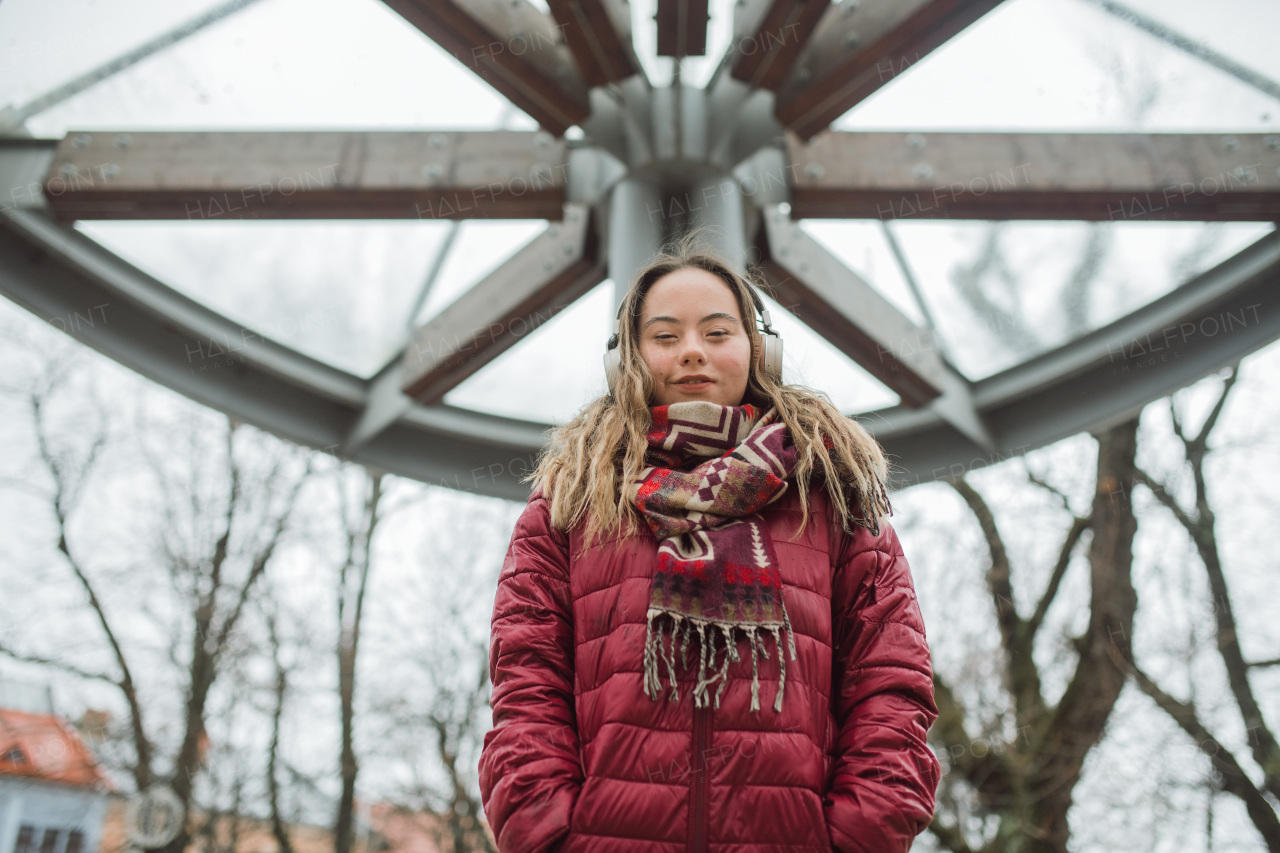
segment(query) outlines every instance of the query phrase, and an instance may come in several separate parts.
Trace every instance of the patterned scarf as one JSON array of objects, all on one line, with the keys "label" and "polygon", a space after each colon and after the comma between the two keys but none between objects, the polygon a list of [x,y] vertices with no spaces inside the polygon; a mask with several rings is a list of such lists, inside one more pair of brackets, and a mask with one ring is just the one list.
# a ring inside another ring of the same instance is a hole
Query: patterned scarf
[{"label": "patterned scarf", "polygon": [[[631,497],[659,541],[658,566],[652,582],[644,656],[644,690],[655,701],[661,689],[658,658],[665,659],[671,686],[670,700],[678,700],[674,655],[676,637],[682,629],[681,665],[689,667],[685,653],[692,630],[699,632],[699,674],[694,693],[695,707],[709,705],[709,687],[721,680],[713,701],[718,709],[729,662],[740,660],[734,628],[746,635],[752,651],[752,711],[759,711],[758,654],[768,657],[762,632],[772,632],[782,669],[774,712],[781,711],[786,671],[779,632],[787,630],[790,659],[796,660],[794,634],[784,605],[778,559],[759,511],[785,494],[797,457],[786,426],[772,408],[762,416],[752,404],[734,407],[703,401],[687,401],[652,408],[653,427],[648,434],[647,466],[632,486]],[[674,626],[668,651],[655,621],[665,614]],[[725,661],[716,669],[717,632],[725,645]]]}]

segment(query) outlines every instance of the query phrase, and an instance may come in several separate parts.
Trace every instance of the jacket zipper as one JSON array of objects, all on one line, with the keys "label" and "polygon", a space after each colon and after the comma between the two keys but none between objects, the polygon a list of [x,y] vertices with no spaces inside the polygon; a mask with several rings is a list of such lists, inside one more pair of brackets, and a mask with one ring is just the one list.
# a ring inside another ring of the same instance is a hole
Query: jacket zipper
[{"label": "jacket zipper", "polygon": [[693,740],[694,749],[693,762],[693,782],[690,819],[690,853],[704,853],[707,849],[707,831],[709,803],[709,773],[706,763],[706,754],[710,732],[710,725],[713,709],[709,706],[704,708],[693,708],[694,725]]}]

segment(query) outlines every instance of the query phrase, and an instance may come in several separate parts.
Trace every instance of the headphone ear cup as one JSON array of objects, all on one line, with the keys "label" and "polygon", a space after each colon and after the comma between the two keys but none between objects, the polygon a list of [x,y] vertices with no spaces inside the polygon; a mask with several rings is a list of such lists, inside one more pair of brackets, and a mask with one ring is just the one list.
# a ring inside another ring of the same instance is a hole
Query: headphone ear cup
[{"label": "headphone ear cup", "polygon": [[615,389],[618,382],[621,370],[621,360],[619,350],[615,347],[606,350],[603,357],[605,371],[607,384],[610,393],[616,397],[616,393]]},{"label": "headphone ear cup", "polygon": [[783,341],[781,337],[775,334],[767,334],[763,336],[764,341],[763,352],[763,370],[773,378],[775,382],[782,383],[782,369]]}]

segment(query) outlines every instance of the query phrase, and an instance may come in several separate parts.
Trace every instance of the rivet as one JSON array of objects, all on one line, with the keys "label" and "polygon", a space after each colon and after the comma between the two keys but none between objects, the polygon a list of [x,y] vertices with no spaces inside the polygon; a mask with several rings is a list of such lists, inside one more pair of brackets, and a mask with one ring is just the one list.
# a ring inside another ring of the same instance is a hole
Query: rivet
[{"label": "rivet", "polygon": [[126,133],[116,134],[114,142],[115,146],[120,149],[127,148],[131,143],[131,135]]},{"label": "rivet", "polygon": [[1221,143],[1223,148],[1229,151],[1233,151],[1239,148],[1239,144],[1238,139],[1234,136],[1229,135],[1222,137]]},{"label": "rivet", "polygon": [[924,180],[931,179],[934,175],[934,170],[928,163],[918,163],[913,169],[913,174],[918,178]]},{"label": "rivet", "polygon": [[78,175],[78,168],[76,164],[72,163],[64,163],[60,170],[60,174],[64,177],[73,177]]},{"label": "rivet", "polygon": [[906,144],[911,148],[917,150],[923,149],[926,145],[926,141],[923,135],[918,133],[910,133],[906,135]]},{"label": "rivet", "polygon": [[806,177],[813,179],[819,179],[824,175],[825,171],[822,165],[816,162],[807,164],[805,171]]},{"label": "rivet", "polygon": [[440,178],[443,174],[443,167],[437,163],[423,165],[421,172],[422,176],[430,180],[434,180]]},{"label": "rivet", "polygon": [[436,149],[443,148],[446,143],[446,139],[444,135],[439,133],[430,133],[427,140],[428,147]]},{"label": "rivet", "polygon": [[1233,171],[1234,176],[1239,180],[1243,182],[1248,182],[1252,176],[1251,170],[1247,167],[1242,165],[1236,167]]},{"label": "rivet", "polygon": [[558,226],[554,225],[550,225],[547,229],[547,234],[549,238],[554,238],[558,236],[559,232]]},{"label": "rivet", "polygon": [[121,170],[117,164],[113,163],[107,163],[102,166],[100,171],[104,179],[109,179],[120,174]]},{"label": "rivet", "polygon": [[578,218],[578,214],[577,210],[570,209],[572,210],[567,211],[564,217],[566,221],[572,222],[576,222]]},{"label": "rivet", "polygon": [[846,49],[853,49],[858,45],[860,40],[858,35],[853,32],[848,32],[843,39],[843,44]]},{"label": "rivet", "polygon": [[1264,137],[1264,144],[1267,149],[1273,151],[1280,150],[1280,136],[1271,134]]},{"label": "rivet", "polygon": [[550,165],[544,162],[538,162],[533,166],[532,173],[534,177],[542,179],[549,179],[551,176],[551,169]]},{"label": "rivet", "polygon": [[78,133],[73,137],[72,142],[73,147],[78,148],[84,148],[91,142],[92,138],[90,134],[84,133]]},{"label": "rivet", "polygon": [[552,270],[554,264],[549,260],[543,263],[542,267],[544,272],[548,272]]},{"label": "rivet", "polygon": [[569,256],[574,253],[574,248],[571,244],[567,244],[563,247],[562,251],[564,255]]},{"label": "rivet", "polygon": [[857,0],[844,0],[842,6],[844,15],[848,16],[857,10],[859,4],[858,4]]},{"label": "rivet", "polygon": [[789,249],[786,247],[781,247],[778,253],[780,257],[785,257],[789,255]]},{"label": "rivet", "polygon": [[536,133],[534,140],[536,148],[546,148],[552,143],[552,135],[544,131],[540,131]]}]

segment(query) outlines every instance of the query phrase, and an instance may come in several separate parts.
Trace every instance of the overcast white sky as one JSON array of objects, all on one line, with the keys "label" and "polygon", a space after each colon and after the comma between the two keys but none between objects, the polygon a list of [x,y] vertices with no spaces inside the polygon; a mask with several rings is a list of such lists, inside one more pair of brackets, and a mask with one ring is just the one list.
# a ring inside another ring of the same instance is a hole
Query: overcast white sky
[{"label": "overcast white sky", "polygon": [[[27,125],[34,135],[59,138],[71,129],[331,129],[488,128],[502,123],[508,102],[378,0],[260,0],[225,20],[33,119]],[[1261,130],[1280,128],[1280,103],[1079,0],[1009,0],[836,122],[844,130]],[[442,223],[370,221],[87,223],[77,226],[147,271],[249,327],[354,373],[369,376],[398,351],[410,322],[406,314],[448,227]],[[218,4],[206,0],[6,0],[0,4],[0,105],[17,105]],[[562,421],[604,386],[598,357],[609,328],[611,282],[607,282],[449,394],[446,402],[524,418]],[[972,258],[986,227],[982,222],[904,222],[895,227],[958,366],[973,379],[1009,366],[1014,356],[985,338],[981,320],[960,310],[949,278],[955,266]],[[1174,259],[1207,227],[1196,223],[1118,223],[1093,323],[1105,323],[1175,286]],[[1136,0],[1132,5],[1268,76],[1280,80],[1280,56],[1267,36],[1280,31],[1280,4],[1263,0]],[[848,412],[867,411],[897,402],[893,394],[784,311],[772,311],[787,341],[787,375],[824,389]],[[541,222],[467,222],[418,323],[433,315],[543,227]],[[1088,233],[1082,223],[1011,223],[1007,243],[1028,288],[1048,308]],[[865,221],[810,221],[804,227],[913,318],[922,318],[876,224]],[[653,0],[632,1],[634,41],[653,81],[669,81],[671,61],[653,57]],[[684,80],[704,83],[729,37],[730,1],[713,0],[708,58],[687,60]],[[1270,224],[1214,225],[1215,242],[1196,257],[1202,270],[1258,238]],[[1133,106],[1151,84],[1159,91],[1139,120]],[[504,119],[509,128],[535,127],[517,110]],[[1045,344],[1059,342],[1048,328]]]}]

